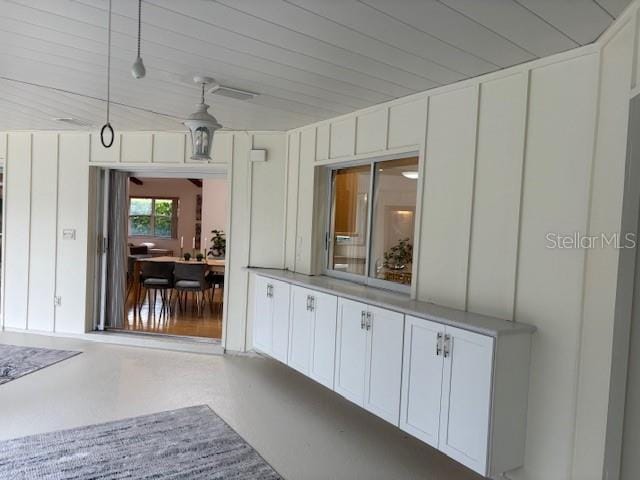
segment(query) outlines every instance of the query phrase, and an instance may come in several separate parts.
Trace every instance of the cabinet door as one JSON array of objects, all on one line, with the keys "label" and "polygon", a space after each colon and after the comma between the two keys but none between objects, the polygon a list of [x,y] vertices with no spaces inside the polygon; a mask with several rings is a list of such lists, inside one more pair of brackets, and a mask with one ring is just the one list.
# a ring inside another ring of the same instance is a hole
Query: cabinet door
[{"label": "cabinet door", "polygon": [[367,359],[365,383],[365,399],[363,407],[398,427],[399,420],[403,348],[404,326],[404,315],[399,313],[369,306],[369,315],[366,326],[367,336]]},{"label": "cabinet door", "polygon": [[331,389],[334,389],[334,377],[336,342],[337,310],[337,297],[332,295],[317,292],[313,292],[311,306],[313,311],[312,320],[312,343],[310,371],[310,376],[315,380]]},{"label": "cabinet door", "polygon": [[286,363],[288,350],[289,328],[289,313],[290,291],[290,285],[284,282],[272,280],[272,314],[273,318],[272,322],[273,326],[272,347],[272,356],[281,362]]},{"label": "cabinet door", "polygon": [[309,368],[311,352],[312,332],[312,313],[310,310],[310,298],[313,292],[307,289],[296,286],[292,286],[290,307],[291,311],[290,318],[288,365],[306,375],[309,375]]},{"label": "cabinet door", "polygon": [[451,327],[446,327],[445,334],[442,404],[442,408],[439,438],[439,449],[452,458],[483,475],[487,475],[488,437],[489,433],[491,385],[493,361],[493,338]]},{"label": "cabinet door", "polygon": [[413,317],[407,316],[405,322],[404,348],[400,424],[400,428],[434,447],[438,448],[438,439],[441,405],[443,362],[444,358],[439,348],[438,335],[444,336],[444,325]]},{"label": "cabinet door", "polygon": [[340,298],[338,302],[338,312],[336,352],[336,358],[334,390],[341,395],[362,407],[364,400],[364,387],[367,339],[367,333],[364,327],[364,316],[367,310],[367,305],[357,302]]},{"label": "cabinet door", "polygon": [[264,353],[271,355],[272,351],[272,339],[273,327],[272,322],[273,318],[272,309],[272,303],[270,295],[271,285],[269,279],[259,276],[255,276],[254,289],[254,299],[253,344],[254,348]]}]

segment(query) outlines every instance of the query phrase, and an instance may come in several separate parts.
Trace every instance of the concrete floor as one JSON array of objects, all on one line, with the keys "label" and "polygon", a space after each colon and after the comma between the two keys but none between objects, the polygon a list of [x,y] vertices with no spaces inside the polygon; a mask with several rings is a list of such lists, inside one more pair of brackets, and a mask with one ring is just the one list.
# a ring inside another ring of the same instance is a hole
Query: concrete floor
[{"label": "concrete floor", "polygon": [[279,363],[268,359],[239,356],[215,356],[112,345],[82,340],[17,333],[3,332],[0,336],[0,343],[82,350],[83,354],[0,386],[1,440],[9,438],[97,423],[192,405],[208,404],[261,454],[285,479],[368,479],[426,479],[466,480],[482,478],[428,446],[410,437],[397,428],[375,417],[332,392]]}]

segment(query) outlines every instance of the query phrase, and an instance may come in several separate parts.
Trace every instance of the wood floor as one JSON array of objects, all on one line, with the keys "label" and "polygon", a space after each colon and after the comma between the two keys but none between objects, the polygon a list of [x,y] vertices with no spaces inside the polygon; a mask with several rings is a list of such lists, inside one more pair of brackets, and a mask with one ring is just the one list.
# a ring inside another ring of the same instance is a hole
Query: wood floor
[{"label": "wood floor", "polygon": [[214,307],[212,308],[209,302],[206,303],[202,314],[198,314],[190,294],[186,306],[181,311],[176,301],[171,309],[162,309],[162,302],[159,293],[154,304],[152,297],[151,308],[146,298],[139,312],[134,303],[132,294],[127,303],[127,311],[123,326],[123,330],[174,335],[202,337],[220,339],[222,335],[222,289],[216,288],[214,296]]}]

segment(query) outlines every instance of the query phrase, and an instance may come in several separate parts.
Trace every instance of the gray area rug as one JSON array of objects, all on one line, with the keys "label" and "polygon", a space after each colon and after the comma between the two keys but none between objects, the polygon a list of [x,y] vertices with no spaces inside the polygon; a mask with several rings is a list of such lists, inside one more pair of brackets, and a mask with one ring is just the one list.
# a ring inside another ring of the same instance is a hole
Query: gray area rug
[{"label": "gray area rug", "polygon": [[282,478],[262,457],[206,405],[201,405],[101,424],[32,436],[0,442],[0,479],[50,479],[61,480],[84,479],[257,479],[265,480]]},{"label": "gray area rug", "polygon": [[82,352],[19,346],[0,344],[0,385],[59,362],[74,356]]}]

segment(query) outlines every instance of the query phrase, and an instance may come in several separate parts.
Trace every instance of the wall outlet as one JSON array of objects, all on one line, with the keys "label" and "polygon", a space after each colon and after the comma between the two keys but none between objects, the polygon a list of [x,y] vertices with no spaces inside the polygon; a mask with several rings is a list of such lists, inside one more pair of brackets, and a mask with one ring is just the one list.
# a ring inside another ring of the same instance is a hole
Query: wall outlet
[{"label": "wall outlet", "polygon": [[63,229],[63,235],[62,235],[64,240],[75,240],[76,238],[76,230],[74,229]]},{"label": "wall outlet", "polygon": [[54,296],[54,306],[61,306],[61,296]]}]

